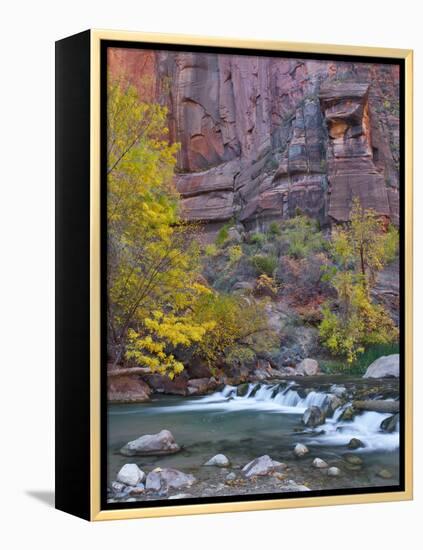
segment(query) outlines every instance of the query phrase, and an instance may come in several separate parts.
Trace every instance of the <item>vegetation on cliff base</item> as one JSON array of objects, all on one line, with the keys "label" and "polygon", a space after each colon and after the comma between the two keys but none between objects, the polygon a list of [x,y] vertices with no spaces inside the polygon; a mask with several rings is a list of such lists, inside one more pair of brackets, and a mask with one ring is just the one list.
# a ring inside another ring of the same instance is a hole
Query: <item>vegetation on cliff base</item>
[{"label": "vegetation on cliff base", "polygon": [[[169,143],[166,124],[167,109],[157,104],[143,103],[138,96],[137,90],[126,82],[110,79],[108,93],[107,147],[108,159],[107,171],[108,261],[107,281],[108,287],[108,320],[109,356],[115,366],[126,361],[172,378],[185,368],[178,356],[179,349],[189,349],[212,363],[224,357],[231,362],[255,354],[248,348],[246,340],[267,327],[266,317],[258,305],[241,303],[238,297],[221,296],[202,282],[199,248],[196,241],[197,228],[183,222],[178,211],[178,195],[172,183],[178,145]],[[240,247],[233,246],[230,250],[230,262],[235,265],[243,253]],[[223,242],[227,237],[227,227],[221,234]]]}]

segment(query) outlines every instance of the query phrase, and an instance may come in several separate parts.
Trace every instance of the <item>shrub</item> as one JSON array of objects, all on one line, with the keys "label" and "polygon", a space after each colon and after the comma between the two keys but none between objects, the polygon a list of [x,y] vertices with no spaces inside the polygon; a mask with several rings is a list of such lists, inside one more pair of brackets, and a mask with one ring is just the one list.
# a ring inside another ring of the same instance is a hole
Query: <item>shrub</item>
[{"label": "shrub", "polygon": [[281,233],[281,228],[279,224],[275,221],[274,221],[270,223],[268,230],[269,235],[274,236],[280,236],[282,232]]},{"label": "shrub", "polygon": [[319,330],[323,344],[335,355],[346,357],[348,363],[352,364],[365,350],[367,346],[377,344],[387,344],[397,341],[398,331],[388,314],[381,305],[372,303],[366,288],[361,279],[357,279],[351,272],[339,272],[334,278],[333,282],[338,294],[338,309],[335,314],[327,304],[322,308],[323,317]]},{"label": "shrub", "polygon": [[214,244],[210,244],[205,246],[204,251],[206,256],[211,257],[215,256],[218,252],[217,246]]},{"label": "shrub", "polygon": [[253,349],[252,340],[256,334],[260,340],[269,330],[266,316],[262,305],[254,302],[248,302],[243,298],[226,294],[210,294],[201,298],[196,304],[194,310],[194,317],[198,323],[205,324],[213,322],[213,328],[209,330],[198,344],[196,353],[213,366],[220,362],[233,362],[236,356],[253,356],[247,349]]},{"label": "shrub", "polygon": [[240,245],[234,245],[229,248],[229,260],[231,264],[234,264],[238,262],[241,258],[243,253],[242,248]]},{"label": "shrub", "polygon": [[252,264],[255,268],[258,273],[258,275],[265,274],[271,278],[278,265],[278,260],[276,256],[272,255],[254,255],[251,259]]},{"label": "shrub", "polygon": [[228,238],[229,234],[228,228],[225,224],[219,231],[217,235],[215,240],[215,244],[218,246],[222,246]]},{"label": "shrub", "polygon": [[261,296],[268,296],[272,298],[276,297],[278,291],[278,287],[276,283],[273,278],[265,274],[262,274],[257,278],[254,291],[256,295]]},{"label": "shrub", "polygon": [[282,236],[288,243],[288,255],[298,259],[304,258],[312,253],[322,251],[326,248],[326,243],[316,221],[304,215],[298,215],[285,222]]},{"label": "shrub", "polygon": [[266,242],[266,238],[265,234],[257,232],[250,235],[249,240],[250,244],[254,244],[259,246],[260,247]]}]

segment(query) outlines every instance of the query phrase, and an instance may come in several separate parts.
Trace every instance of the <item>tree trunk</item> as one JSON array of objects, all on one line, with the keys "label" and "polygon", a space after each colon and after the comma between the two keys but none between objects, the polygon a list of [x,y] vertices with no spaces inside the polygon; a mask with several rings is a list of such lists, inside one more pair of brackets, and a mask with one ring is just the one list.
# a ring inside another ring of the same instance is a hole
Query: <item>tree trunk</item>
[{"label": "tree trunk", "polygon": [[109,377],[125,375],[140,374],[146,375],[147,374],[152,374],[152,373],[149,368],[145,367],[128,367],[126,368],[108,368],[107,370],[107,374]]}]

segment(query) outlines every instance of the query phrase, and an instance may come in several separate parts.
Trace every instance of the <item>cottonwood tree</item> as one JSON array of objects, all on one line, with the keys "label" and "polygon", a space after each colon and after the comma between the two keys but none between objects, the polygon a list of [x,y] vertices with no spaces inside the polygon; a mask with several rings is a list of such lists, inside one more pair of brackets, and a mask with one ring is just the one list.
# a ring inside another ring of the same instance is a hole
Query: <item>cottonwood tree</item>
[{"label": "cottonwood tree", "polygon": [[173,351],[177,346],[187,346],[199,341],[214,324],[211,320],[197,323],[192,314],[192,307],[199,296],[210,291],[199,280],[199,254],[190,227],[180,219],[178,196],[172,184],[172,179],[178,145],[169,143],[166,124],[167,110],[161,105],[142,102],[135,88],[123,80],[109,77],[107,129],[107,212],[108,246],[107,282],[108,292],[108,351],[113,367],[129,359],[148,371],[165,373],[172,377],[183,369],[182,363],[175,358]]}]

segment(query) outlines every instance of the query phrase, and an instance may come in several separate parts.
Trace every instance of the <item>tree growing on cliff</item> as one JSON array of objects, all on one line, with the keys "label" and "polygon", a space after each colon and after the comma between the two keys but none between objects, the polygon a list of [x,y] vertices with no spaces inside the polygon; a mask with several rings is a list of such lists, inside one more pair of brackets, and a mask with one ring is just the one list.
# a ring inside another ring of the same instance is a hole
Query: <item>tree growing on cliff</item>
[{"label": "tree growing on cliff", "polygon": [[371,297],[371,291],[377,273],[389,262],[393,260],[397,252],[398,242],[398,233],[393,226],[386,227],[373,210],[363,208],[359,200],[354,199],[349,223],[342,228],[337,228],[333,230],[331,251],[337,265],[327,277],[337,293],[336,303],[326,303],[323,308],[323,317],[320,326],[320,336],[324,345],[334,354],[346,357],[348,363],[352,363],[368,345],[390,343],[397,339],[398,331],[389,315],[382,305],[374,303]]},{"label": "tree growing on cliff", "polygon": [[198,298],[209,291],[199,280],[199,252],[192,236],[192,229],[181,221],[178,210],[178,196],[172,184],[172,179],[178,145],[168,143],[166,122],[167,110],[160,105],[144,103],[139,99],[136,89],[125,81],[109,79],[108,90],[107,149],[107,203],[108,249],[107,283],[108,287],[108,318],[109,354],[115,367],[126,358],[150,370],[173,375],[184,368],[171,351],[178,346],[189,346],[201,339],[207,330],[213,326],[212,322],[196,322],[192,314],[192,308]]}]

